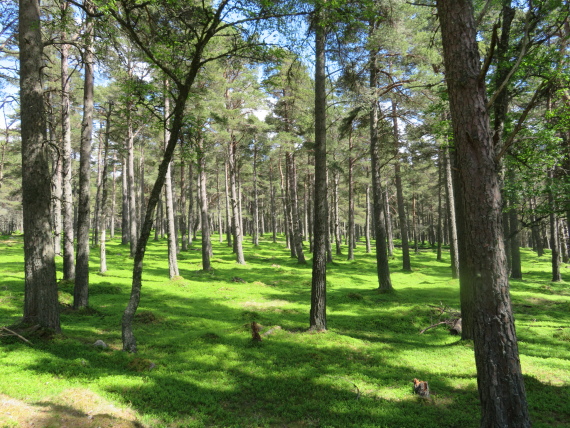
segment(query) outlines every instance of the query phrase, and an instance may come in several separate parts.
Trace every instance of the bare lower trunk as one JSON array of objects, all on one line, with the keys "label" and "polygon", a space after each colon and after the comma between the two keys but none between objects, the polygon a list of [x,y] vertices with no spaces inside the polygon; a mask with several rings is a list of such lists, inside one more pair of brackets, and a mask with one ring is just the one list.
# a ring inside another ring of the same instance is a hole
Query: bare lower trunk
[{"label": "bare lower trunk", "polygon": [[210,259],[212,251],[210,232],[210,227],[208,217],[208,201],[207,188],[206,165],[206,160],[201,141],[200,145],[198,158],[199,174],[199,188],[202,225],[202,262],[203,270],[206,271],[211,270],[211,266]]},{"label": "bare lower trunk", "polygon": [[[170,279],[174,278],[179,276],[179,272],[177,260],[177,253],[176,244],[177,236],[175,228],[175,216],[171,174],[172,167],[169,163],[165,176],[165,198],[167,218],[168,238],[168,250],[169,272]],[[165,96],[164,117],[164,139],[165,149],[168,144],[170,137],[169,125],[168,120],[170,113],[170,101],[167,95]],[[168,89],[168,84],[165,83],[166,93]]]},{"label": "bare lower trunk", "polygon": [[[77,254],[73,309],[88,307],[89,267],[89,257],[90,249],[89,242],[90,220],[90,161],[92,140],[94,101],[94,76],[93,29],[94,22],[92,17],[87,16],[86,21],[84,58],[84,83],[83,116],[81,132],[78,211]],[[87,0],[84,4],[91,12],[95,7]]]},{"label": "bare lower trunk", "polygon": [[230,185],[230,192],[233,226],[233,233],[234,247],[236,254],[236,260],[238,264],[245,264],[245,260],[243,252],[242,241],[243,240],[240,213],[240,207],[238,198],[237,181],[238,168],[237,161],[237,142],[233,136],[230,145],[229,159]]},{"label": "bare lower trunk", "polygon": [[[74,236],[74,229],[73,225],[74,221],[72,187],[72,176],[71,157],[72,153],[71,142],[70,107],[70,87],[68,67],[68,59],[69,45],[65,44],[61,46],[61,79],[62,93],[61,97],[62,109],[61,113],[63,150],[62,151],[62,165],[63,187],[62,203],[63,207],[63,279],[72,281],[75,277],[75,259]],[[63,3],[62,7],[65,14],[68,9],[68,3]],[[64,32],[62,36],[63,41],[67,38]]]},{"label": "bare lower trunk", "polygon": [[296,170],[294,156],[289,152],[286,153],[287,160],[289,188],[292,223],[291,235],[293,239],[293,243],[295,247],[296,256],[299,264],[305,264],[306,262],[303,249],[302,240],[302,231],[301,220],[299,214],[297,195]]},{"label": "bare lower trunk", "polygon": [[518,352],[518,348],[510,299],[502,230],[500,182],[498,176],[499,166],[495,156],[484,82],[481,73],[472,3],[465,0],[440,0],[437,5],[441,28],[446,76],[458,162],[463,211],[465,218],[465,241],[469,251],[465,256],[465,260],[473,277],[474,343],[479,393],[482,412],[481,427],[531,427]]},{"label": "bare lower trunk", "polygon": [[[391,282],[388,261],[384,212],[384,199],[381,186],[381,178],[379,148],[378,121],[378,105],[375,99],[371,104],[370,115],[370,147],[373,200],[374,207],[373,210],[375,230],[376,249],[377,271],[380,292],[391,292],[393,289]],[[377,57],[375,53],[371,53],[370,58],[370,87],[372,91],[376,91],[377,87],[377,74],[378,72]],[[374,30],[376,26],[375,22],[370,22],[370,31]]]},{"label": "bare lower trunk", "polygon": [[51,190],[50,185],[49,156],[45,143],[45,123],[42,78],[44,64],[39,1],[33,0],[20,0],[19,5],[20,92],[21,124],[22,182],[22,200],[24,224],[25,291],[23,324],[38,324],[45,328],[58,332],[60,328],[58,293],[56,279],[55,258],[50,223]]}]

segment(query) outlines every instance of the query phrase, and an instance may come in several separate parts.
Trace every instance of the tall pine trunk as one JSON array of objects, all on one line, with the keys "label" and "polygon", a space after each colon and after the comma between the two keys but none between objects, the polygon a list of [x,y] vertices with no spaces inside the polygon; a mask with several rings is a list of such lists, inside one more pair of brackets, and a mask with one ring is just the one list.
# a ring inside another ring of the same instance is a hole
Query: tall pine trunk
[{"label": "tall pine trunk", "polygon": [[315,44],[316,52],[315,75],[315,169],[314,192],[314,233],[311,299],[310,318],[310,329],[318,331],[326,330],[327,326],[326,317],[326,275],[328,215],[327,196],[326,132],[326,87],[325,51],[326,31],[321,18],[322,10],[316,9],[315,14]]},{"label": "tall pine trunk", "polygon": [[[94,58],[93,45],[94,19],[90,16],[86,16],[85,42],[83,58],[84,62],[84,81],[83,114],[81,129],[79,184],[78,211],[76,273],[73,305],[74,309],[84,308],[88,306],[89,270],[89,259],[90,247],[89,243],[90,221],[90,161],[92,140],[94,101]],[[84,5],[89,12],[94,12],[94,7],[90,0],[85,0]]]},{"label": "tall pine trunk", "polygon": [[44,106],[42,78],[44,63],[39,0],[20,0],[19,6],[20,85],[22,176],[22,201],[24,225],[25,291],[23,324],[38,324],[45,328],[58,332],[60,328],[58,293],[56,280],[55,257],[50,222],[51,191],[50,184],[49,157],[47,147],[44,143],[46,126]]},{"label": "tall pine trunk", "polygon": [[466,249],[465,261],[473,277],[474,343],[479,393],[482,412],[481,427],[530,427],[525,388],[520,365],[517,341],[510,299],[508,277],[503,238],[501,207],[501,184],[498,176],[499,168],[495,155],[489,116],[484,79],[481,73],[472,3],[466,0],[440,0],[437,4],[441,27],[444,59],[458,164],[464,219]]}]

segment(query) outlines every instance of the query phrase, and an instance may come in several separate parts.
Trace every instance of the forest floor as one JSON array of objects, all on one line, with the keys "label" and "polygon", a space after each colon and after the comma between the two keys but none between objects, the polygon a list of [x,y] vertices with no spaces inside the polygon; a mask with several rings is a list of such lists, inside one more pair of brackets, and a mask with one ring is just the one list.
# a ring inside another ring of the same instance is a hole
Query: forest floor
[{"label": "forest floor", "polygon": [[[245,241],[246,266],[236,265],[230,247],[214,238],[213,271],[202,272],[199,239],[190,251],[179,254],[180,277],[169,281],[166,240],[150,243],[145,258],[141,304],[135,322],[138,353],[122,352],[120,321],[130,293],[132,266],[128,248],[115,239],[108,244],[108,272],[99,275],[98,250],[91,249],[90,308],[78,312],[71,309],[73,284],[59,281],[62,333],[48,340],[30,335],[30,344],[12,335],[0,334],[0,428],[9,427],[351,427],[478,427],[480,414],[472,343],[451,335],[444,324],[420,334],[421,330],[447,317],[440,310],[459,310],[459,281],[451,279],[448,252],[439,263],[434,250],[425,248],[412,256],[413,272],[402,272],[399,250],[390,264],[395,293],[378,294],[374,254],[366,254],[360,242],[353,262],[341,255],[327,269],[327,303],[328,331],[321,333],[308,332],[311,283],[311,264],[299,266],[281,241],[273,244],[266,237],[257,249]],[[563,283],[550,282],[550,253],[539,258],[529,250],[523,250],[523,279],[510,282],[521,360],[532,420],[535,427],[570,427],[570,272],[563,266]],[[13,325],[21,315],[23,303],[23,253],[21,236],[0,237],[0,326]],[[426,400],[413,393],[412,379],[428,380],[432,396]],[[262,342],[252,341],[251,322],[261,324]],[[100,339],[110,346],[105,350],[92,345]]]}]

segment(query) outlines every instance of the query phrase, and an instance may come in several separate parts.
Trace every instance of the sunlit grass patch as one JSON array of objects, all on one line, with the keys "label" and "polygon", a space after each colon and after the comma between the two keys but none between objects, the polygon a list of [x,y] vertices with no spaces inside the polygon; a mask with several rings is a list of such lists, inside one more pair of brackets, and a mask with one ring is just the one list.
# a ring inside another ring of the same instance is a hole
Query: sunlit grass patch
[{"label": "sunlit grass patch", "polygon": [[[73,283],[60,281],[62,334],[50,341],[34,340],[33,348],[14,337],[0,341],[0,395],[47,413],[51,425],[85,423],[77,426],[128,426],[136,421],[145,426],[253,426],[416,427],[419,419],[424,427],[478,427],[479,411],[472,343],[450,335],[444,325],[419,334],[420,330],[438,321],[437,306],[459,310],[459,282],[450,277],[449,259],[444,252],[444,262],[437,262],[431,248],[412,255],[413,272],[402,272],[399,251],[390,263],[395,293],[379,294],[374,254],[366,254],[359,245],[354,262],[338,256],[327,270],[328,332],[308,332],[312,265],[298,266],[281,240],[277,245],[265,240],[256,248],[244,241],[247,265],[238,265],[230,249],[215,238],[211,272],[201,270],[200,251],[187,251],[179,259],[180,278],[168,279],[166,241],[149,242],[141,298],[134,325],[139,352],[134,355],[121,352],[121,318],[131,291],[132,260],[127,247],[114,240],[108,243],[108,273],[97,276],[98,256],[92,251],[89,310],[71,310]],[[570,408],[564,393],[570,384],[570,298],[567,285],[550,282],[548,257],[537,258],[531,251],[523,250],[525,279],[512,282],[513,303],[529,402],[535,427],[563,426],[570,417]],[[10,241],[0,267],[0,325],[10,325],[21,313],[23,301],[23,257],[20,237]],[[429,381],[433,399],[427,402],[412,394],[413,378]],[[96,418],[103,410],[90,413],[83,404],[91,394],[92,401],[108,407],[108,419]],[[252,342],[251,322],[261,324],[262,342]],[[63,399],[67,391],[76,391],[79,403]],[[98,338],[109,346],[105,350],[92,346]],[[0,420],[0,426],[13,422]]]}]

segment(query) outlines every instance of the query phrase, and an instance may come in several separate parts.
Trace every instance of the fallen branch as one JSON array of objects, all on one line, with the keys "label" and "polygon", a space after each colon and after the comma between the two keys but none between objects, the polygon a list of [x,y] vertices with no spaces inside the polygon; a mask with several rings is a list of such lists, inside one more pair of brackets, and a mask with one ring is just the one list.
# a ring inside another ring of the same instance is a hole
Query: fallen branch
[{"label": "fallen branch", "polygon": [[8,335],[11,335],[16,336],[23,341],[33,346],[32,342],[30,342],[30,341],[19,334],[11,330],[6,327],[0,327],[0,332],[3,331],[9,332],[8,333]]}]

